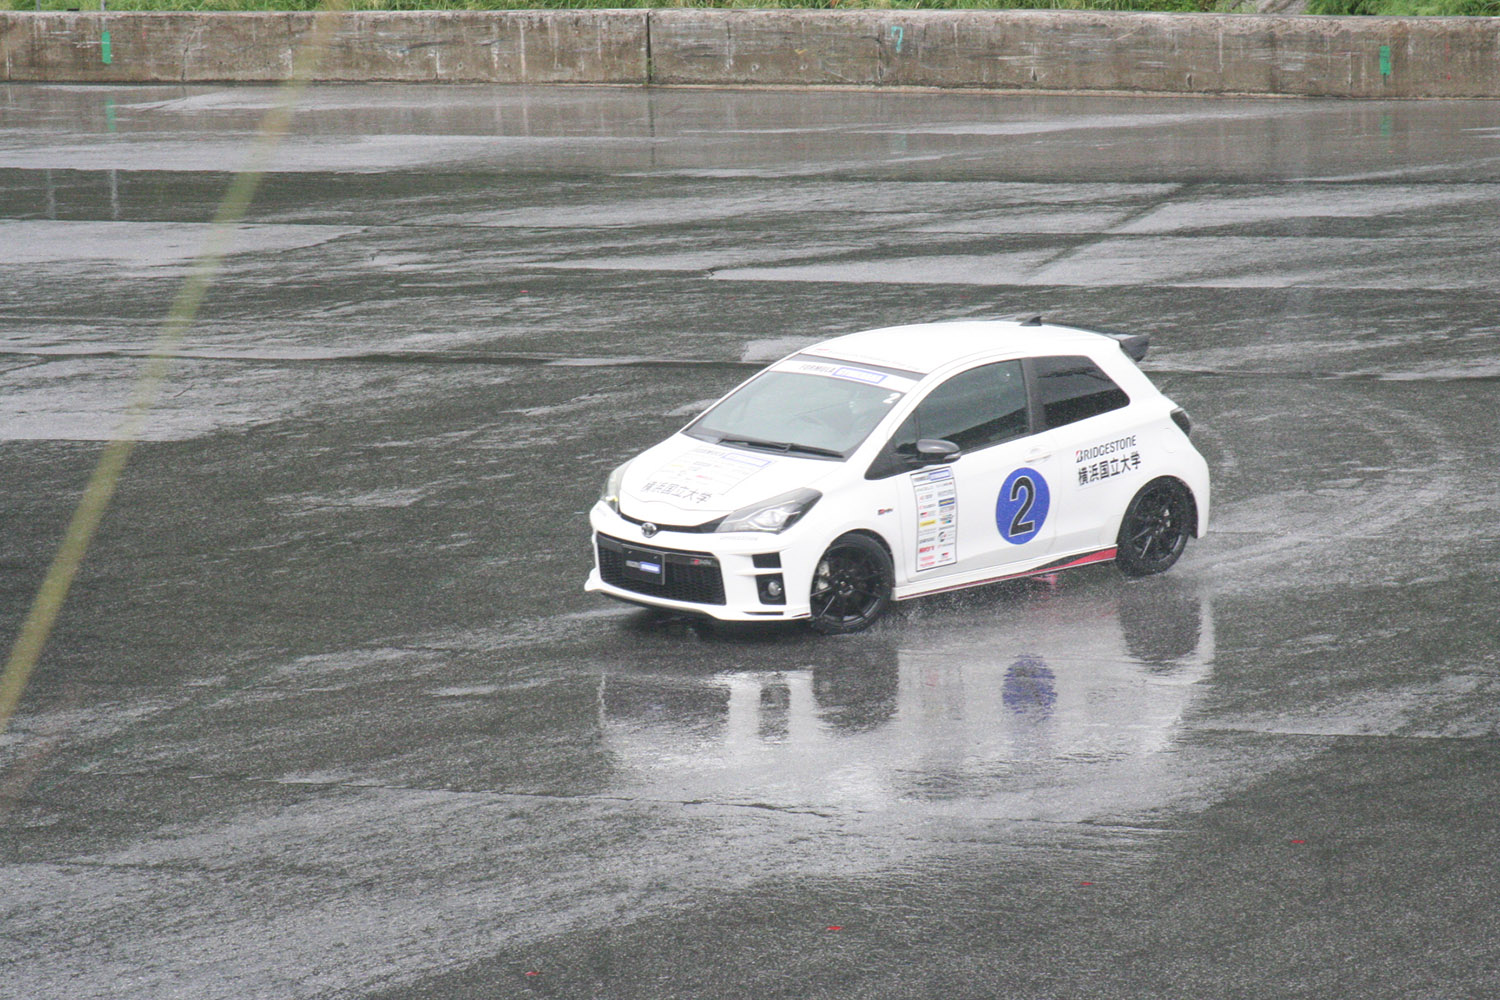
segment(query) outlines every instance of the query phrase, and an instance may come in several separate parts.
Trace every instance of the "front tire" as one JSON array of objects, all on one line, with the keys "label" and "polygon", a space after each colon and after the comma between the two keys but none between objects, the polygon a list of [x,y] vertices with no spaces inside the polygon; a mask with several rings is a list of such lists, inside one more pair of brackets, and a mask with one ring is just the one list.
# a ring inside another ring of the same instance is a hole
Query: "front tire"
[{"label": "front tire", "polygon": [[846,634],[864,630],[883,614],[890,605],[894,575],[893,560],[880,543],[867,535],[852,533],[837,538],[825,552],[816,566],[811,585],[809,626],[823,634]]},{"label": "front tire", "polygon": [[1127,508],[1117,536],[1117,564],[1127,576],[1138,577],[1165,572],[1179,559],[1192,532],[1194,507],[1192,496],[1185,486],[1175,479],[1163,478],[1150,482],[1137,493]]}]

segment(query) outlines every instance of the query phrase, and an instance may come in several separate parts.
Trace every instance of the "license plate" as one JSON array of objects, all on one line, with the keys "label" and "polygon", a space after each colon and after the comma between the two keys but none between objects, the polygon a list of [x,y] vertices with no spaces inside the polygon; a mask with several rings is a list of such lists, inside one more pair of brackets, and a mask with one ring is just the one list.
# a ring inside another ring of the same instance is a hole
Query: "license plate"
[{"label": "license plate", "polygon": [[623,568],[624,577],[635,580],[660,584],[665,583],[665,559],[663,553],[659,551],[625,548]]}]

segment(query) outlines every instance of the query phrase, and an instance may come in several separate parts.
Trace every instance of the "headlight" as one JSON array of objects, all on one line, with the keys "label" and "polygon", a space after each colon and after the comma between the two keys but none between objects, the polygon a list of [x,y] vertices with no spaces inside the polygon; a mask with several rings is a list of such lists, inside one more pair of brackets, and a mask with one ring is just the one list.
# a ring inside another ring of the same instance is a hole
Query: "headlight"
[{"label": "headlight", "polygon": [[742,531],[757,531],[779,533],[795,523],[812,508],[821,497],[821,492],[806,488],[802,488],[732,512],[724,518],[715,530],[719,532]]},{"label": "headlight", "polygon": [[600,497],[601,500],[617,513],[619,512],[619,502],[618,497],[623,477],[630,462],[626,462],[614,469],[609,475]]}]

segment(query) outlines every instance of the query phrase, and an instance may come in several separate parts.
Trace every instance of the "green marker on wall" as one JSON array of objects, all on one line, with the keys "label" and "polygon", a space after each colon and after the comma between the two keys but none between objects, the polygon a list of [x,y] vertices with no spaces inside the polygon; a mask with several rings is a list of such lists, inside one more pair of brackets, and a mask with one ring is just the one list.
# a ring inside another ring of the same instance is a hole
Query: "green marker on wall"
[{"label": "green marker on wall", "polygon": [[103,64],[108,65],[112,63],[112,50],[110,33],[106,30],[102,32],[101,41],[101,54]]},{"label": "green marker on wall", "polygon": [[1391,62],[1391,52],[1389,44],[1380,46],[1380,72],[1383,77],[1388,78],[1392,75]]}]

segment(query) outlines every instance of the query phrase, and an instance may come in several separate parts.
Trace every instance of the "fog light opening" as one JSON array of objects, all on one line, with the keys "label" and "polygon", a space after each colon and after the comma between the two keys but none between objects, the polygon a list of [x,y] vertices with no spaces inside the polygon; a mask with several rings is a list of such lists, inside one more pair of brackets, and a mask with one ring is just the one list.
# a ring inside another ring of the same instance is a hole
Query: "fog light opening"
[{"label": "fog light opening", "polygon": [[757,587],[761,604],[785,605],[785,590],[783,578],[781,574],[757,576]]}]

